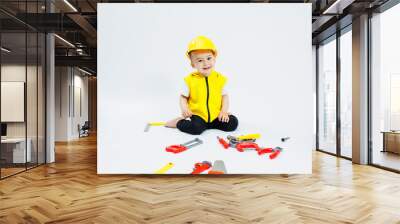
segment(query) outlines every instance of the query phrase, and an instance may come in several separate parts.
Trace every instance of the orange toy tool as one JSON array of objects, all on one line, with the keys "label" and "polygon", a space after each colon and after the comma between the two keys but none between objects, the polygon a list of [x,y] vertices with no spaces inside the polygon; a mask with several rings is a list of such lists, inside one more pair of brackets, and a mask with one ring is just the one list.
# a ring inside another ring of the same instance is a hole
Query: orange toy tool
[{"label": "orange toy tool", "polygon": [[275,151],[271,148],[266,148],[264,149],[258,150],[258,155],[260,155],[260,156],[267,153],[272,153]]},{"label": "orange toy tool", "polygon": [[229,143],[224,140],[224,139],[217,136],[217,138],[220,144],[226,149],[228,149],[230,145]]},{"label": "orange toy tool", "polygon": [[245,149],[254,149],[258,151],[259,151],[260,148],[259,147],[257,143],[251,142],[241,142],[243,143],[239,143],[236,145],[236,149],[240,152],[244,152]]},{"label": "orange toy tool", "polygon": [[195,165],[193,171],[192,170],[191,174],[199,174],[211,168],[212,167],[211,163],[207,161],[204,161],[200,163],[195,163]]},{"label": "orange toy tool", "polygon": [[188,149],[203,143],[200,139],[196,138],[195,139],[180,145],[172,145],[165,148],[167,149],[164,149],[168,152],[171,152],[176,154],[187,150]]},{"label": "orange toy tool", "polygon": [[269,155],[270,160],[271,159],[274,159],[280,154],[283,149],[284,148],[278,147],[277,147],[273,149],[275,151],[273,153]]}]

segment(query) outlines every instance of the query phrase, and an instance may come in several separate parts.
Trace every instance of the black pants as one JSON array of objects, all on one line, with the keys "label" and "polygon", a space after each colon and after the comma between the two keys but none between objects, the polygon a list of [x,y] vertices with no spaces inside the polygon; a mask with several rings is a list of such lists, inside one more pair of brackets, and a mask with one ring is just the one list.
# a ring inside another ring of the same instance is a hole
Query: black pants
[{"label": "black pants", "polygon": [[233,131],[237,128],[238,124],[238,119],[234,116],[233,115],[229,115],[229,122],[222,122],[218,120],[218,118],[209,123],[205,121],[200,117],[196,115],[192,115],[189,120],[182,120],[178,121],[177,126],[177,127],[180,131],[194,135],[198,135],[200,134],[207,129],[218,129],[224,131]]}]

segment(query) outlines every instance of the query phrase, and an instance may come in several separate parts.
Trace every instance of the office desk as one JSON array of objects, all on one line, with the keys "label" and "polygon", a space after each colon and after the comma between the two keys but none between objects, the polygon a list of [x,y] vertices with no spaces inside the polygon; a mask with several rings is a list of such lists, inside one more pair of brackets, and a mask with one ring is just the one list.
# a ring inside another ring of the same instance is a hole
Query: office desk
[{"label": "office desk", "polygon": [[27,139],[27,146],[26,155],[25,152],[25,138],[8,138],[4,139],[1,139],[1,155],[2,159],[5,159],[6,163],[20,163],[31,162],[31,148],[32,142],[30,138]]},{"label": "office desk", "polygon": [[381,152],[390,152],[400,154],[400,132],[385,131],[387,132],[382,132],[383,134],[383,151]]}]

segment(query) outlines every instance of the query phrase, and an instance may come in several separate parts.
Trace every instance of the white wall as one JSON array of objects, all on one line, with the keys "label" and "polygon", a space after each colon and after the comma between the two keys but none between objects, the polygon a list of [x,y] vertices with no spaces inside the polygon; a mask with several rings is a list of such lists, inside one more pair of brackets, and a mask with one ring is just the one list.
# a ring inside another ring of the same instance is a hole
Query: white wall
[{"label": "white wall", "polygon": [[[83,125],[84,122],[88,120],[88,78],[81,72],[78,69],[70,67],[56,67],[55,96],[55,116],[56,124],[55,131],[55,141],[67,141],[79,138],[78,128],[78,124]],[[80,114],[78,105],[82,105]]]},{"label": "white wall", "polygon": [[[313,142],[313,89],[311,31],[311,4],[98,4],[98,173],[150,173],[168,162],[176,162],[176,166],[170,173],[189,173],[195,162],[223,158],[230,173],[310,173]],[[186,48],[191,39],[199,35],[206,35],[214,41],[218,49],[216,70],[228,77],[230,104],[230,111],[239,117],[239,129],[234,133],[226,133],[215,130],[208,130],[200,136],[205,143],[195,149],[175,156],[165,152],[165,147],[170,144],[182,143],[194,138],[175,129],[155,128],[149,133],[142,132],[147,121],[164,121],[180,116],[178,100],[180,87],[184,84],[183,78],[192,70],[189,60],[185,55]],[[272,161],[254,154],[241,154],[232,150],[222,150],[216,139],[216,135],[259,133],[263,136],[259,143],[272,146],[282,145],[286,150],[279,159]],[[291,139],[284,147],[279,138],[288,135]]]}]

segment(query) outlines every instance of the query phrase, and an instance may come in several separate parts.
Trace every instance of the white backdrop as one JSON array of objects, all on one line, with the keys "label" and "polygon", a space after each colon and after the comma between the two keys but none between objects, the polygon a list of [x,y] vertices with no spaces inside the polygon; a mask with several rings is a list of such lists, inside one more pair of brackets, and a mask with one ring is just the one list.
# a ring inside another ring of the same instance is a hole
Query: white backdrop
[{"label": "white backdrop", "polygon": [[[242,174],[285,173],[311,173],[313,138],[313,99],[311,57],[312,52],[311,37],[311,4],[99,4],[98,11],[98,173],[103,174],[117,173],[139,174],[152,173],[169,162],[176,164],[168,173],[190,173],[195,162],[221,160],[225,162],[228,173]],[[176,155],[165,152],[165,146],[187,142],[195,137],[172,129],[161,127],[152,127],[149,132],[143,132],[146,122],[167,121],[180,115],[179,104],[179,93],[185,76],[192,71],[189,60],[184,56],[189,41],[199,35],[207,36],[215,42],[219,52],[216,63],[216,70],[228,77],[230,104],[230,111],[239,118],[239,127],[234,133],[226,133],[215,130],[208,130],[198,137],[204,141],[202,145]],[[267,156],[261,157],[254,152],[240,153],[233,149],[227,150],[221,148],[215,136],[225,137],[229,134],[237,135],[250,133],[260,133],[263,137],[256,142],[263,146],[280,146],[285,149],[277,159],[271,161]],[[290,140],[284,143],[280,142],[280,137],[291,136]]]}]

